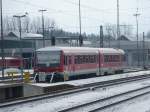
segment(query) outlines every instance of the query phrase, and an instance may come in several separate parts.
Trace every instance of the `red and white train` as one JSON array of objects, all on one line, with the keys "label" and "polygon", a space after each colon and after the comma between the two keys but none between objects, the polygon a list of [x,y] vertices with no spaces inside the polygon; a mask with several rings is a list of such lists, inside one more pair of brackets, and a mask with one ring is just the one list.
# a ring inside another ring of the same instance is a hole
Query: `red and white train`
[{"label": "red and white train", "polygon": [[[21,62],[19,58],[11,57],[5,57],[4,60],[4,67],[7,68],[19,68],[21,64]],[[0,67],[2,67],[2,58],[0,56]]]},{"label": "red and white train", "polygon": [[[45,79],[50,80],[55,77],[57,79],[61,77],[62,80],[69,80],[71,77],[88,75],[97,75],[97,76],[109,74],[113,74],[119,72],[123,72],[124,62],[124,56],[125,52],[124,51],[120,49],[108,48],[99,48],[79,47],[46,47],[44,48],[39,49],[36,51],[37,61],[37,66],[35,67],[35,71],[38,75],[36,76],[38,76],[37,80],[43,80]],[[56,74],[54,75],[51,74]]]},{"label": "red and white train", "polygon": [[[21,60],[22,62],[21,58],[17,57],[4,57],[4,68],[20,68],[21,64]],[[23,67],[25,68],[27,65],[27,61],[25,60],[23,60]],[[3,65],[2,61],[2,57],[0,57],[0,69],[1,69]]]}]

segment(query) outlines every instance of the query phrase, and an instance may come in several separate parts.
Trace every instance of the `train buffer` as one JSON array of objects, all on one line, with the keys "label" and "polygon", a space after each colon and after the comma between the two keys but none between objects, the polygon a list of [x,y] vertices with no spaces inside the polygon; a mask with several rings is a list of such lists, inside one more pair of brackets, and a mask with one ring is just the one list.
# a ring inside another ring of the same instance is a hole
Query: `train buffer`
[{"label": "train buffer", "polygon": [[30,81],[30,72],[24,72],[23,78],[24,76],[24,81],[25,83],[29,83]]},{"label": "train buffer", "polygon": [[9,77],[13,80],[14,80],[14,76],[16,76],[17,72],[7,72],[8,77]]}]

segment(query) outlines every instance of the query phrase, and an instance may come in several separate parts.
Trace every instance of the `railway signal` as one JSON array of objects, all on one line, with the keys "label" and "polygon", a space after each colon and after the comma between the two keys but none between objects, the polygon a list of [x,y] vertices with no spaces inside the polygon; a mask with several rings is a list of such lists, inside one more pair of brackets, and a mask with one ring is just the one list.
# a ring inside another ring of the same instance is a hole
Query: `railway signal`
[{"label": "railway signal", "polygon": [[103,26],[100,26],[100,48],[103,48],[104,47],[103,38],[104,38],[103,31]]},{"label": "railway signal", "polygon": [[55,36],[52,36],[51,39],[51,45],[54,46],[56,45],[56,40]]},{"label": "railway signal", "polygon": [[82,46],[83,44],[83,38],[81,34],[79,37],[79,45]]}]

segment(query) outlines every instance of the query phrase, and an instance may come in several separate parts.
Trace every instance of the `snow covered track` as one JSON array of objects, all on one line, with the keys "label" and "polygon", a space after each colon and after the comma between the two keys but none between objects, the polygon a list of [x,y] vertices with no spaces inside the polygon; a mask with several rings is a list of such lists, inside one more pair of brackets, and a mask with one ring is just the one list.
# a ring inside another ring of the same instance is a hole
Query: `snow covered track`
[{"label": "snow covered track", "polygon": [[[17,74],[17,75],[12,77],[12,76],[7,77],[9,76],[4,77],[4,80],[2,77],[0,73],[0,83],[13,83],[11,82],[16,83],[21,83],[22,82],[22,78],[21,74]],[[124,73],[132,73],[136,72],[145,71],[144,69],[135,69],[137,68],[133,69],[134,68],[130,69],[125,69]],[[31,75],[30,80],[33,80],[34,78],[33,71],[30,70]],[[114,75],[119,75],[117,74],[116,74]],[[26,69],[26,71],[27,71],[27,70]],[[1,72],[1,71],[0,70],[0,72]]]},{"label": "snow covered track", "polygon": [[72,89],[73,90],[55,92],[51,94],[42,95],[35,97],[23,98],[19,99],[16,101],[9,102],[3,103],[0,104],[0,108],[5,108],[6,106],[6,108],[10,106],[14,106],[20,104],[26,104],[30,102],[36,103],[36,101],[46,99],[44,100],[49,99],[58,99],[64,97],[69,97],[73,95],[77,95],[83,93],[84,93],[92,89],[95,90],[93,89],[100,88],[105,88],[109,86],[109,87],[123,84],[135,82],[134,81],[148,80],[150,77],[150,75],[142,75],[140,76],[132,77],[128,77],[126,78],[113,80],[102,82],[89,84],[82,86],[77,87]]},{"label": "snow covered track", "polygon": [[103,111],[103,110],[111,107],[118,104],[125,102],[129,100],[131,100],[137,97],[144,96],[142,95],[150,94],[150,86],[145,86],[147,87],[144,87],[137,89],[122,93],[118,94],[108,97],[101,99],[100,99],[90,102],[72,107],[68,108],[58,111],[59,112],[73,112],[71,111],[78,112],[92,112]]},{"label": "snow covered track", "polygon": [[[111,102],[108,103],[110,104],[105,105],[105,106],[94,109],[88,112],[92,112],[103,111],[105,109],[107,109],[113,106],[117,105],[121,103],[124,103],[125,102],[136,98],[139,97],[149,94],[150,94],[150,86],[142,88],[136,90],[130,91],[129,92],[120,94],[121,95],[112,96]],[[117,97],[119,98],[115,101],[113,98],[114,96],[114,98]],[[124,96],[126,98],[123,98]],[[122,98],[120,98],[121,96]]]}]

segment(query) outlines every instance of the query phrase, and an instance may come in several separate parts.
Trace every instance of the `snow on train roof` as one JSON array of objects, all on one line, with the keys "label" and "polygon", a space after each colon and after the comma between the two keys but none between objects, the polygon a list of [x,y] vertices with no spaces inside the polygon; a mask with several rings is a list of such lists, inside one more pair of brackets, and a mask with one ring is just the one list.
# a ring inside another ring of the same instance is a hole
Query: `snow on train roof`
[{"label": "snow on train roof", "polygon": [[125,54],[125,52],[121,49],[108,48],[100,48],[100,50],[99,48],[100,52],[104,54],[105,52],[105,54],[116,53],[117,54],[118,53]]},{"label": "snow on train roof", "polygon": [[56,47],[47,47],[38,49],[37,51],[62,51],[62,50],[66,52],[77,52],[82,51],[83,53],[83,51],[87,52],[91,51],[89,52],[93,52],[98,53],[98,51],[102,53],[109,54],[109,53],[113,53],[118,54],[119,53],[124,54],[124,51],[120,49],[108,48],[98,48],[84,47],[60,47],[54,46]]},{"label": "snow on train roof", "polygon": [[[14,57],[4,57],[4,59],[9,59],[7,60],[12,59],[18,59]],[[2,58],[3,57],[0,57],[0,61]]]},{"label": "snow on train roof", "polygon": [[89,52],[89,51],[93,53],[94,51],[94,53],[98,53],[98,52],[97,48],[83,47],[46,47],[44,48],[39,49],[36,51],[63,51],[67,53],[68,52],[73,52],[71,53],[76,52],[81,52],[79,51],[85,52]]}]

